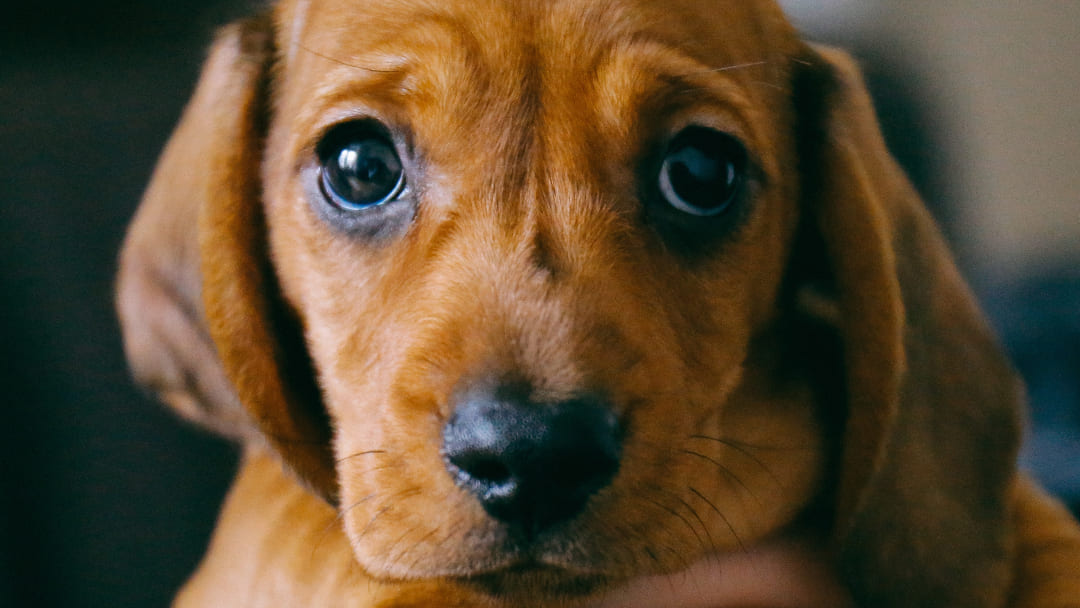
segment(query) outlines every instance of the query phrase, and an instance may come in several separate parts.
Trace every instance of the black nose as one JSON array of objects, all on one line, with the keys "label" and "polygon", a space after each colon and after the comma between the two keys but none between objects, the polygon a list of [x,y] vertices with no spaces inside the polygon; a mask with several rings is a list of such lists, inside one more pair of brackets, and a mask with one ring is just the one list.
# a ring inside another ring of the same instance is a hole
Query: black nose
[{"label": "black nose", "polygon": [[608,484],[618,470],[621,449],[619,425],[615,416],[601,399],[581,398],[553,403],[538,403],[528,400],[525,390],[501,387],[468,392],[458,400],[453,414],[443,430],[444,454],[448,469],[460,484],[476,496],[490,515],[528,536],[579,514],[590,496]]}]

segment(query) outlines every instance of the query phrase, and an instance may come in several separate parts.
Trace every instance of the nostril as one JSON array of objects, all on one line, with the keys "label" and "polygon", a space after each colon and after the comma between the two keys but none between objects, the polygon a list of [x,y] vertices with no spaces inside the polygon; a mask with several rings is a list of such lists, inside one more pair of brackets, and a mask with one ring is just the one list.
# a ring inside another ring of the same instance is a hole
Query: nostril
[{"label": "nostril", "polygon": [[489,484],[503,484],[511,480],[511,473],[508,467],[494,459],[483,459],[474,463],[467,469],[473,478]]},{"label": "nostril", "polygon": [[497,455],[467,451],[463,453],[449,455],[448,460],[459,471],[459,477],[463,476],[467,478],[466,481],[497,485],[504,484],[511,480],[512,474],[508,466],[501,461]]}]

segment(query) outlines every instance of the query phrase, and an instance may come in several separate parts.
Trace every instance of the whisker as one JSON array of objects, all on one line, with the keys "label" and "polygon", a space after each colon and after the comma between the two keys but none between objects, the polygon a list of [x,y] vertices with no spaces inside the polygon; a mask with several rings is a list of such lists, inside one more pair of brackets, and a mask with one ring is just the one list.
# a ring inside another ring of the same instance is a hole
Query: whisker
[{"label": "whisker", "polygon": [[313,562],[317,552],[321,547],[322,543],[329,535],[333,529],[341,529],[339,525],[340,521],[340,516],[335,516],[325,525],[316,538],[311,550],[309,557],[309,562]]},{"label": "whisker", "polygon": [[391,70],[379,69],[347,62],[325,54],[315,50],[301,43],[297,43],[298,48],[319,58],[344,66],[373,73],[379,73],[390,74],[395,73],[399,70]]},{"label": "whisker", "polygon": [[387,497],[388,504],[377,512],[363,529],[357,536],[357,538],[363,537],[375,521],[393,507],[395,502],[401,499],[422,494],[422,488],[415,486],[401,490],[391,496]]},{"label": "whisker", "polygon": [[684,523],[691,531],[697,540],[699,545],[703,547],[705,546],[703,541],[700,535],[694,526],[681,514],[676,510],[652,498],[645,498],[645,500],[676,517]]},{"label": "whisker", "polygon": [[[444,555],[447,553],[444,549],[445,545],[450,542],[455,540],[459,535],[459,530],[457,526],[452,525],[446,527],[446,533],[436,542],[432,551],[431,552],[432,555]],[[418,564],[419,557],[414,560],[414,567],[417,562]]]},{"label": "whisker", "polygon": [[[676,571],[680,571],[688,569],[692,563],[688,557],[687,552],[668,542],[661,541],[658,545],[646,545],[641,548],[651,560],[656,564],[665,564],[670,569]],[[675,567],[671,568],[671,563],[666,564],[659,553],[666,553],[672,555]],[[635,527],[627,531],[627,537],[632,538],[640,535],[641,533],[639,529]],[[632,559],[628,562],[631,567],[637,568],[640,562],[634,553],[630,553]],[[675,534],[667,526],[663,526],[663,532],[670,534]]]},{"label": "whisker", "polygon": [[715,511],[730,531],[735,539],[737,544],[742,552],[747,553],[747,549],[741,538],[728,518],[716,505],[695,488],[689,485],[688,489]]},{"label": "whisker", "polygon": [[744,455],[758,465],[774,482],[778,487],[783,488],[784,484],[779,479],[763,461],[751,452],[748,448],[763,449],[768,449],[732,440],[702,435],[692,435],[689,439],[700,439],[715,442],[732,449]]},{"label": "whisker", "polygon": [[358,500],[347,507],[339,509],[335,515],[323,528],[319,534],[310,554],[309,558],[314,559],[315,553],[320,547],[322,542],[334,528],[341,529],[342,522],[347,512],[369,500],[377,496],[375,492]]},{"label": "whisker", "polygon": [[375,450],[370,450],[358,452],[345,456],[336,460],[334,464],[340,464],[350,459],[355,458],[362,456],[386,454],[387,452],[386,450],[378,449],[373,449]]},{"label": "whisker", "polygon": [[409,554],[409,550],[399,551],[395,551],[405,538],[417,530],[417,527],[408,527],[405,532],[398,537],[391,543],[386,548],[382,553],[387,556],[389,560],[387,564],[388,569],[393,570],[396,565],[401,562],[402,558]]},{"label": "whisker", "polygon": [[[708,547],[703,543],[701,538],[691,525],[691,529],[694,533],[699,545],[704,549],[710,549],[715,553],[717,549],[715,541],[712,537],[708,527],[702,519],[696,509],[678,494],[670,490],[654,484],[649,488],[672,497],[684,506],[698,522],[701,526],[709,542]],[[684,522],[688,521],[684,519]]]},{"label": "whisker", "polygon": [[787,92],[787,87],[781,85],[776,83],[760,80],[753,80],[752,83],[771,88],[783,92]]},{"label": "whisker", "polygon": [[742,446],[749,449],[779,451],[787,450],[798,451],[811,451],[815,449],[813,446],[792,446],[776,445],[756,443],[729,438],[698,434],[689,436],[692,439],[700,439],[722,443],[737,449],[737,446]]},{"label": "whisker", "polygon": [[[413,556],[408,568],[410,571],[416,569],[419,557],[424,552],[417,550],[408,550],[399,553],[394,559],[395,564],[401,562],[404,557]],[[433,528],[411,544],[411,548],[415,549],[432,537],[438,532],[438,528]],[[414,527],[411,531],[417,530]]]},{"label": "whisker", "polygon": [[718,549],[708,527],[694,508],[685,500],[682,497],[675,495],[678,500],[686,507],[701,526],[709,542],[709,547],[710,553],[716,553]]},{"label": "whisker", "polygon": [[357,536],[358,539],[364,537],[374,523],[384,514],[392,508],[393,504],[387,504],[376,512],[365,526]]},{"label": "whisker", "polygon": [[717,73],[762,66],[770,62],[763,60],[762,61],[750,62],[740,64],[736,64],[694,72],[689,75],[695,75],[707,73]]},{"label": "whisker", "polygon": [[744,490],[744,492],[752,497],[759,507],[764,506],[762,502],[756,494],[733,472],[726,466],[717,460],[708,456],[692,450],[686,449],[681,449],[680,452],[703,459],[717,467],[724,476]]},{"label": "whisker", "polygon": [[334,519],[335,520],[326,526],[328,528],[335,523],[340,523],[348,512],[366,502],[377,496],[377,493],[372,493],[367,495],[345,508],[339,509]]}]

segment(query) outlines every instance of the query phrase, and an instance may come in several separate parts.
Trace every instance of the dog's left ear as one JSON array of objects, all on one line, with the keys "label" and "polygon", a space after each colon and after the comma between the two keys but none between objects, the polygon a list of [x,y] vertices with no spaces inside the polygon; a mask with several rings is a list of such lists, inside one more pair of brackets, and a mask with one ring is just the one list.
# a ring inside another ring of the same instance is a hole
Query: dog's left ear
[{"label": "dog's left ear", "polygon": [[268,98],[275,57],[272,18],[266,14],[225,27],[213,45],[193,97],[158,164],[129,234],[121,257],[118,302],[128,356],[136,376],[186,416],[230,436],[269,444],[307,487],[331,502],[336,501],[337,488],[330,445],[330,428],[298,322],[282,297],[268,256],[260,177],[265,133],[272,105]]},{"label": "dog's left ear", "polygon": [[1008,592],[1011,543],[1007,499],[1014,474],[1021,387],[953,263],[933,220],[883,142],[868,93],[852,60],[838,51],[814,47],[794,64],[796,103],[803,131],[802,156],[806,211],[819,236],[836,295],[843,355],[846,419],[840,461],[835,539],[841,571],[860,605],[882,608],[908,606],[990,607],[1002,605]]}]

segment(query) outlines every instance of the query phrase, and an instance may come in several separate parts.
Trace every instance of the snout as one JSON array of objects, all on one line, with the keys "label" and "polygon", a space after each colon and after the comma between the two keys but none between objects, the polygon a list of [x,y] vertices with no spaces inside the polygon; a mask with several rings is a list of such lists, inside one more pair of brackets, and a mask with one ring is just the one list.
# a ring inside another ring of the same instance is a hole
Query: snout
[{"label": "snout", "polygon": [[608,485],[619,469],[621,450],[621,431],[617,417],[604,399],[593,395],[552,402],[534,401],[525,387],[502,385],[465,391],[456,400],[454,412],[443,428],[443,455],[446,467],[457,483],[473,495],[490,516],[506,525],[510,532],[527,540],[555,525],[570,519],[582,511],[590,497]]}]

